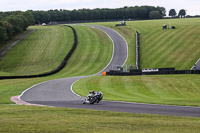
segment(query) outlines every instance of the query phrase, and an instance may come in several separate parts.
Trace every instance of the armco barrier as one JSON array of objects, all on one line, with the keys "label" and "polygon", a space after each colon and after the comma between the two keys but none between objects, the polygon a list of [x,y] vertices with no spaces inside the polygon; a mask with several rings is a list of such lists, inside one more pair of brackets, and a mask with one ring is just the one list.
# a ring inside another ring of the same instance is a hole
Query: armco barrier
[{"label": "armco barrier", "polygon": [[141,70],[137,70],[137,71],[126,72],[112,71],[106,72],[106,75],[115,76],[127,76],[142,75],[163,75],[178,74],[200,74],[200,70],[168,70],[153,72],[142,72]]},{"label": "armco barrier", "polygon": [[11,79],[26,78],[30,78],[43,77],[51,75],[56,73],[63,69],[67,63],[67,62],[72,54],[76,48],[78,43],[77,36],[77,34],[74,28],[70,26],[66,25],[64,25],[72,29],[74,36],[74,43],[71,49],[67,55],[64,59],[62,63],[55,69],[49,72],[44,73],[35,75],[31,75],[15,76],[0,76],[0,79]]}]

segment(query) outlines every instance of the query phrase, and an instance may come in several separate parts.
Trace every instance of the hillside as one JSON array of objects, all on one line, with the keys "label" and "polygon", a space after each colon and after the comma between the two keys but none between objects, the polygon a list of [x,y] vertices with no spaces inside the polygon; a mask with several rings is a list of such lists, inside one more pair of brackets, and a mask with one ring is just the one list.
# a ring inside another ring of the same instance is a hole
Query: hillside
[{"label": "hillside", "polygon": [[[50,71],[58,67],[68,53],[72,46],[74,41],[73,33],[71,29],[67,27],[55,26],[41,27],[43,26],[36,26],[32,27],[29,27],[37,30],[28,37],[21,41],[15,46],[10,50],[5,55],[0,62],[0,76],[7,75],[21,75],[34,74],[38,74]],[[74,53],[74,56],[72,56],[65,69],[68,70],[63,73],[69,75],[73,74],[77,75],[85,73],[89,74],[93,74],[98,72],[104,68],[110,60],[112,53],[112,48],[111,42],[107,36],[102,32],[98,30],[94,29],[88,27],[76,26],[78,37],[78,46]],[[103,47],[108,44],[108,47]],[[94,54],[96,56],[90,56]],[[104,56],[99,56],[103,54]]]},{"label": "hillside", "polygon": [[[96,29],[79,26],[73,26],[77,31],[79,44],[68,64],[63,70],[56,74],[51,76],[41,78],[25,79],[0,80],[0,100],[1,116],[0,125],[1,123],[0,131],[5,132],[63,132],[93,132],[94,130],[100,132],[133,132],[133,130],[137,132],[147,132],[151,131],[162,132],[199,132],[199,118],[184,117],[166,116],[141,114],[121,113],[105,111],[95,111],[84,109],[85,110],[60,108],[28,106],[16,106],[11,104],[10,97],[18,95],[30,86],[49,80],[66,77],[91,74],[95,73],[104,68],[111,58],[112,44],[108,37],[102,32]],[[94,87],[100,89],[111,96],[111,100],[115,100],[118,98],[123,98],[129,91],[133,91],[124,99],[126,100],[132,97],[132,101],[137,101],[136,98],[140,98],[142,102],[140,95],[147,98],[143,100],[148,101],[149,97],[153,103],[154,98],[158,101],[160,100],[157,94],[160,93],[164,96],[172,98],[172,103],[175,98],[177,100],[175,104],[180,104],[179,101],[183,103],[183,98],[191,105],[199,105],[199,99],[197,91],[199,92],[199,75],[195,75],[184,78],[185,75],[179,75],[181,80],[176,80],[176,83],[173,87],[171,82],[177,77],[158,76],[130,77],[105,77],[101,76],[97,77],[92,77],[79,82],[77,82],[77,89],[83,89],[79,92],[85,91],[84,95],[88,93],[88,89],[94,89]],[[113,27],[125,35],[129,35],[126,38],[129,44],[129,62],[134,64],[134,42],[134,31],[131,27],[136,24],[134,23],[127,28],[121,27]],[[194,88],[194,92],[190,86],[185,87],[182,83],[186,81],[187,79]],[[155,90],[162,90],[156,94],[150,93],[148,96],[148,92],[155,92]],[[162,92],[163,83],[168,88]],[[179,91],[184,88],[189,89],[184,91],[182,95]],[[194,97],[194,99],[188,99],[187,94]],[[113,23],[106,23],[102,25],[109,25],[112,27]],[[136,92],[137,97],[133,97],[135,96],[134,90]],[[151,81],[157,85],[155,87]],[[170,81],[169,85],[166,81]],[[174,89],[167,90],[172,87]],[[174,97],[182,97],[179,99]],[[91,121],[94,123],[91,126]],[[176,87],[182,87],[179,89]],[[170,92],[167,94],[164,92]],[[189,100],[195,100],[190,102]]]},{"label": "hillside", "polygon": [[[126,39],[129,44],[129,58],[126,64],[135,64],[135,30],[139,31],[141,35],[140,40],[141,38],[141,68],[151,68],[174,67],[179,70],[184,69],[190,69],[196,62],[200,57],[200,38],[199,40],[200,32],[200,18],[195,18],[197,19],[191,18],[193,19],[171,19],[140,21],[128,21],[127,26],[119,27],[114,26],[117,22],[105,23],[99,23],[97,24],[110,27],[116,30],[122,34]],[[162,26],[165,24],[169,24],[173,26],[177,26],[175,30],[168,29],[163,31]]]},{"label": "hillside", "polygon": [[17,44],[7,52],[0,62],[0,69],[2,72],[6,72],[11,74],[12,75],[21,75],[36,74],[49,71],[55,68],[60,64],[71,48],[73,44],[73,34],[70,28],[63,28],[59,26],[41,27],[43,26],[36,26],[32,27],[29,27],[35,29],[36,31]]},{"label": "hillside", "polygon": [[[36,84],[46,81],[54,79],[84,75],[89,75],[97,73],[103,69],[109,62],[112,56],[112,51],[113,49],[111,40],[109,39],[105,33],[99,30],[92,28],[84,26],[72,26],[76,29],[78,37],[78,44],[76,49],[71,57],[68,62],[65,68],[56,74],[55,74],[51,76],[41,78],[23,79],[4,80],[0,80],[0,104],[3,103],[11,103],[10,98],[12,96],[18,95],[23,91],[33,85]],[[39,67],[41,62],[42,64],[40,68],[46,68],[44,67],[46,62],[40,61],[38,58],[38,65]],[[53,64],[54,63],[50,60],[51,58],[54,62],[56,59],[51,56],[49,56],[49,62]],[[61,54],[62,54],[63,54],[63,58],[67,53],[63,49],[62,53],[60,52],[62,51],[56,51]],[[10,58],[8,53],[7,55],[6,53],[5,58],[9,58],[11,63],[12,62],[14,62],[10,56]],[[45,27],[44,28],[45,29],[50,28],[48,29],[56,28],[60,29],[60,27],[56,27],[52,26],[54,27]],[[21,71],[24,69],[23,64],[21,67]],[[16,47],[13,47],[12,50],[14,52]],[[32,42],[38,41],[40,41],[38,40],[32,40]],[[21,43],[18,44],[16,45],[17,46],[21,45]],[[34,36],[34,34],[27,38]],[[37,28],[36,26],[31,28]],[[44,27],[39,27],[38,27],[40,29]],[[67,30],[71,30],[70,28],[68,29],[67,27]],[[30,60],[30,63],[32,63],[32,60]],[[47,68],[49,64],[46,64]],[[2,73],[6,75],[8,73]],[[21,64],[23,60],[21,60]],[[41,41],[44,39],[39,40]],[[15,56],[11,54],[10,54],[10,55]],[[48,52],[43,53],[44,54]],[[68,34],[71,35],[73,34]],[[62,59],[61,57],[60,60]],[[49,68],[50,70],[50,65]]]},{"label": "hillside", "polygon": [[[128,43],[129,47],[129,56],[126,64],[135,64],[135,30],[139,31],[141,35],[141,64],[142,68],[153,68],[174,67],[177,69],[190,69],[196,62],[200,57],[200,38],[199,40],[200,32],[200,19],[167,19],[165,20],[134,21],[127,22],[127,26],[121,26],[117,27],[115,26],[116,22],[102,23],[97,23],[97,24],[106,26],[114,29],[123,35],[126,39]],[[91,91],[94,87],[98,88],[97,91],[101,91],[105,94],[103,99],[113,100],[148,103],[182,105],[199,106],[199,84],[199,75],[159,75],[155,76],[134,76],[130,77],[118,76],[114,77],[110,76],[106,77],[94,77],[80,80],[73,86],[73,90],[80,95],[85,96],[90,89]],[[163,30],[162,28],[163,24],[169,24],[176,26],[177,29],[169,29]]]}]

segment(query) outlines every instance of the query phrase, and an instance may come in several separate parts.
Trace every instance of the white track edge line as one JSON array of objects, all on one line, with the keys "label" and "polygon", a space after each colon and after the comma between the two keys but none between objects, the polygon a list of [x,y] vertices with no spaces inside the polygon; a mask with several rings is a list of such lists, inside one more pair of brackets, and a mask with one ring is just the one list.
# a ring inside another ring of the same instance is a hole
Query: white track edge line
[{"label": "white track edge line", "polygon": [[[124,66],[128,58],[128,44],[125,38],[120,34],[116,31],[112,29],[110,30],[112,30],[118,34],[118,35],[122,37],[126,44],[126,48],[127,54],[126,59],[122,66]],[[107,28],[107,27],[106,26],[106,28]]]},{"label": "white track edge line", "polygon": [[113,59],[115,51],[114,53],[114,51],[115,47],[114,42],[110,35],[104,31],[98,28],[95,28],[102,31],[110,38],[111,42],[112,40],[113,48],[112,57],[106,67],[105,67],[99,72],[93,75],[97,75],[98,73],[102,73],[104,69],[105,69],[109,66]]},{"label": "white track edge line", "polygon": [[[175,107],[173,106],[178,107],[180,107],[189,108],[187,107],[191,108],[189,107],[196,108],[200,108],[200,107],[186,106],[169,105],[156,104],[144,103],[129,102],[123,101],[116,101],[102,100],[105,101],[111,102],[124,103],[131,103],[141,105],[139,104],[144,105],[153,105],[162,106]],[[102,31],[110,38],[113,43],[113,55],[109,63],[103,70],[99,72],[100,73],[109,65],[110,65],[111,62],[113,58],[114,54],[114,42],[112,38],[104,31],[98,28],[94,27],[92,27],[98,29]],[[110,30],[112,30],[122,37],[126,43],[127,49],[127,57],[123,65],[122,65],[123,67],[126,62],[128,58],[128,44],[125,38],[120,34],[116,31],[112,29]],[[73,85],[81,79],[77,80],[72,84],[70,88],[73,94],[74,94],[79,97],[84,98],[86,98],[79,95],[73,91]],[[97,74],[99,73],[97,73],[93,75],[91,75],[88,77],[95,76]],[[200,58],[199,60],[196,62],[200,61]],[[86,26],[88,26],[87,24]],[[90,25],[89,27],[91,27]],[[107,26],[106,28],[108,28]],[[85,78],[87,78],[86,76]]]},{"label": "white track edge line", "polygon": [[[154,104],[144,103],[129,102],[123,101],[116,101],[102,100],[105,101],[111,102],[126,103],[131,103],[141,105],[139,104],[144,105],[152,105],[163,106],[167,106],[171,107],[175,106],[176,107],[193,108],[200,108],[200,107],[186,106],[169,105]],[[22,92],[20,96],[19,95],[19,100],[23,101],[24,102],[26,101],[21,100],[21,96],[29,90],[37,86],[48,82],[52,81],[54,80],[48,80],[50,81],[46,81],[41,83],[36,84]],[[81,79],[77,80],[72,84],[70,88],[72,93],[79,97],[84,98],[86,97],[83,97],[74,92],[73,89],[72,90],[74,84],[80,80]],[[128,46],[127,42],[122,35],[119,34],[119,33],[112,29],[114,31],[124,39],[126,43],[127,47],[127,56],[126,60],[123,65],[126,63],[128,56]],[[98,30],[100,30],[107,34],[107,35],[111,40],[113,43],[114,44],[114,42],[112,38],[104,31],[100,29]],[[113,58],[113,56],[112,57],[109,63],[103,70],[99,72],[100,73],[110,64]],[[54,107],[55,106],[50,106],[37,104],[37,105],[42,106],[50,107]],[[97,72],[96,74],[88,76],[90,77],[95,75],[98,74]],[[113,46],[113,54],[114,56],[114,45]],[[199,61],[200,61],[200,57],[199,59],[196,63]],[[76,76],[74,77],[78,77],[80,76]],[[65,78],[60,78],[63,79]],[[53,79],[56,80],[58,79]],[[87,78],[86,76],[85,78]]]},{"label": "white track edge line", "polygon": [[[86,25],[86,26],[90,27],[95,28],[102,31],[103,32],[109,37],[112,42],[113,46],[112,58],[111,59],[107,65],[107,66],[97,73],[89,76],[89,77],[94,76],[102,72],[103,72],[103,70],[107,68],[109,66],[113,59],[114,55],[114,49],[115,47],[113,39],[111,38],[109,34],[108,34],[104,31],[101,29],[94,27]],[[72,84],[70,88],[71,92],[75,95],[82,98],[86,98],[79,95],[73,91],[73,85],[81,79],[77,80],[73,83]]]},{"label": "white track edge line", "polygon": [[[110,39],[112,41],[113,47],[113,52],[112,57],[110,61],[105,68],[104,68],[99,72],[95,74],[91,75],[88,76],[90,77],[96,75],[100,73],[109,66],[113,59],[114,55],[114,49],[115,47],[114,42],[110,35],[101,29],[95,27],[95,28],[100,30],[104,32]],[[44,84],[48,82],[52,81],[54,80],[51,80],[47,81],[40,83],[34,85],[23,91],[18,98],[19,100],[24,102],[26,102],[21,99],[21,97],[28,91],[33,88],[42,84]],[[126,44],[126,46],[127,54],[126,59],[122,66],[124,66],[124,65],[126,62],[128,58],[128,46],[127,42],[124,37],[114,30],[109,28],[111,30],[112,30],[120,36],[122,37]],[[72,84],[70,88],[71,92],[77,96],[82,97],[80,98],[85,98],[79,95],[73,91],[73,86],[76,82],[80,80],[81,79],[77,80]],[[46,106],[44,105],[36,104],[40,106]],[[56,80],[58,79],[53,79]],[[90,25],[89,27],[91,27]],[[106,26],[105,28],[107,28]],[[79,77],[78,75],[77,77]],[[84,78],[86,78],[85,76]],[[61,79],[63,79],[62,77]],[[26,103],[28,103],[27,101]],[[30,102],[29,104],[31,104]]]},{"label": "white track edge line", "polygon": [[77,81],[73,82],[70,88],[71,92],[75,95],[82,98],[86,98],[79,95],[73,91],[73,85],[80,80],[75,80]]},{"label": "white track edge line", "polygon": [[[48,81],[44,81],[46,82],[42,82],[34,85],[23,91],[18,98],[19,98],[19,100],[23,101],[21,98],[26,92],[35,87],[39,85],[43,84],[47,82],[50,82]],[[50,81],[51,81],[51,80],[50,79]]]},{"label": "white track edge line", "polygon": [[[103,72],[103,70],[107,68],[110,64],[112,61],[114,56],[114,52],[115,44],[113,40],[110,35],[101,29],[100,29],[96,27],[85,25],[89,27],[95,28],[102,31],[109,37],[113,44],[113,52],[112,57],[110,61],[105,68],[104,68],[99,72],[93,75],[88,76],[90,77],[96,75],[99,73]],[[128,46],[127,42],[124,37],[114,30],[109,28],[111,30],[112,30],[120,36],[122,37],[126,44],[126,46],[127,54],[126,59],[122,66],[124,66],[125,62],[126,63],[128,56]],[[79,95],[73,91],[73,85],[80,80],[80,79],[76,81],[71,85],[71,87],[70,88],[73,94],[76,94],[74,95],[78,96],[82,98],[86,98]],[[103,27],[102,25],[101,27]],[[107,28],[106,26],[105,28]]]}]

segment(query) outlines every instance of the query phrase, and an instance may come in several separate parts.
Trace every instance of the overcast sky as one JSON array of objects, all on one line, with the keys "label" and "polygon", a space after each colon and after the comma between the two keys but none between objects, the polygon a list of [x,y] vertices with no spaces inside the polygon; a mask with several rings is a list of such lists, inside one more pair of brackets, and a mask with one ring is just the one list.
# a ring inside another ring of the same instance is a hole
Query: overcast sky
[{"label": "overcast sky", "polygon": [[137,6],[146,5],[157,6],[161,6],[166,8],[167,12],[166,14],[168,15],[168,11],[173,8],[178,12],[176,13],[178,13],[180,9],[186,9],[187,11],[187,15],[200,15],[200,0],[0,0],[0,11],[13,11],[20,10],[24,11],[29,10],[41,10],[60,9],[65,9],[69,10],[87,8],[91,9],[98,8],[115,8],[127,6]]}]

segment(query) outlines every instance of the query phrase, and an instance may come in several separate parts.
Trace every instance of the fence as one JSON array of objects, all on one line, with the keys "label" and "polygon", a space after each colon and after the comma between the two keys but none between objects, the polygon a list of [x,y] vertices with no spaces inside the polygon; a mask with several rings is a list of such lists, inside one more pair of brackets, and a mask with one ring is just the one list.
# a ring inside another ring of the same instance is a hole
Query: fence
[{"label": "fence", "polygon": [[178,74],[200,74],[200,70],[168,70],[153,72],[142,72],[142,70],[136,70],[129,72],[122,72],[116,71],[110,70],[112,71],[106,72],[106,75],[117,76],[127,76],[142,75],[163,75]]},{"label": "fence", "polygon": [[161,75],[178,74],[200,74],[200,70],[175,70],[175,68],[159,68],[155,71],[152,70],[154,69],[147,69],[150,71],[146,71],[140,70],[140,36],[138,31],[136,31],[136,70],[130,70],[130,72],[125,72],[113,70],[111,70],[108,72],[106,72],[106,75],[119,76],[125,76],[142,75]]}]

